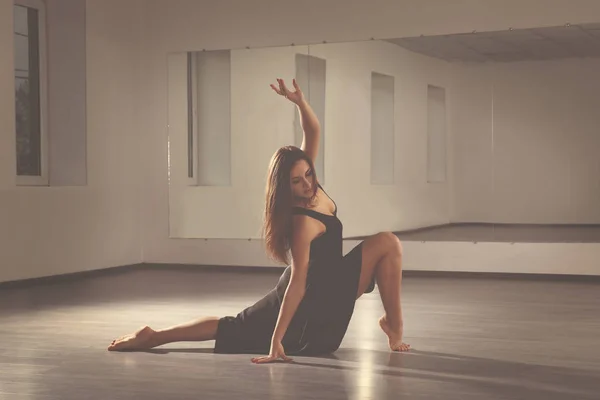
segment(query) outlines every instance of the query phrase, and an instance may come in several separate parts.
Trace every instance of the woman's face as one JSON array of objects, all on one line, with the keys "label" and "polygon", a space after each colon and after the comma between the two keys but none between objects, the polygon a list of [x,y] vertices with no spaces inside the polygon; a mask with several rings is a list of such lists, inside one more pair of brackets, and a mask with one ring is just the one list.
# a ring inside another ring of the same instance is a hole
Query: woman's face
[{"label": "woman's face", "polygon": [[293,197],[307,199],[313,196],[314,174],[308,163],[303,159],[296,162],[292,168],[290,174],[290,181]]}]

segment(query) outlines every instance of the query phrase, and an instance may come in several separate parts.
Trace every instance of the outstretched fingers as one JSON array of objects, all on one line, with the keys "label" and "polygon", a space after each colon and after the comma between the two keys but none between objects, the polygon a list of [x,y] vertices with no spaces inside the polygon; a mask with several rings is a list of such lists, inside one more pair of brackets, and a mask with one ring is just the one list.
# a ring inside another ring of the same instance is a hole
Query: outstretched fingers
[{"label": "outstretched fingers", "polygon": [[286,96],[290,94],[290,92],[288,88],[287,88],[283,79],[277,79],[279,83],[279,87],[281,92]]},{"label": "outstretched fingers", "polygon": [[293,80],[293,84],[294,88],[298,91],[301,91],[299,85],[298,86],[297,82],[295,78]]},{"label": "outstretched fingers", "polygon": [[270,84],[270,87],[279,95],[283,95],[283,94],[274,84]]},{"label": "outstretched fingers", "polygon": [[259,364],[273,362],[276,358],[272,356],[263,356],[265,357],[260,357],[252,358],[251,361],[256,364]]},{"label": "outstretched fingers", "polygon": [[284,97],[294,103],[299,105],[303,98],[303,94],[296,80],[297,79],[293,79],[293,85],[296,90],[290,90],[286,85],[283,79],[277,78],[277,84],[270,84],[270,87],[279,95]]},{"label": "outstretched fingers", "polygon": [[282,79],[277,79],[278,83],[278,87],[273,84],[270,84],[270,87],[279,95],[283,96],[287,98],[290,94],[291,93],[287,87],[286,88],[285,84]]},{"label": "outstretched fingers", "polygon": [[288,362],[292,362],[293,360],[294,359],[288,357],[284,354],[280,356],[274,356],[268,355],[270,356],[255,357],[250,360],[254,363],[257,364],[269,363],[278,361],[281,357],[281,361]]}]

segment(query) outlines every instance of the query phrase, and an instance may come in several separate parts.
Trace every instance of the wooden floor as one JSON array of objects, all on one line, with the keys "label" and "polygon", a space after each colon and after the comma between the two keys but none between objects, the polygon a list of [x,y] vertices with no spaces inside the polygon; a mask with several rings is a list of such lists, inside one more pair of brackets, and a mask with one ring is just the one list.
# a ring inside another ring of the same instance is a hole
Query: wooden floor
[{"label": "wooden floor", "polygon": [[112,338],[131,331],[144,324],[159,328],[207,315],[231,315],[257,299],[277,282],[278,272],[253,271],[248,272],[173,270],[146,270],[113,271],[102,276],[80,277],[70,281],[37,284],[25,287],[0,287],[0,399],[403,399],[598,399],[600,391],[600,288],[598,283],[409,277],[405,279],[403,295],[407,341],[415,348],[408,354],[391,353],[377,324],[382,308],[377,292],[364,296],[358,301],[353,320],[341,348],[333,356],[318,358],[296,357],[293,364],[253,365],[249,355],[220,355],[212,353],[212,342],[171,344],[149,352],[131,353],[113,353],[105,350]]}]

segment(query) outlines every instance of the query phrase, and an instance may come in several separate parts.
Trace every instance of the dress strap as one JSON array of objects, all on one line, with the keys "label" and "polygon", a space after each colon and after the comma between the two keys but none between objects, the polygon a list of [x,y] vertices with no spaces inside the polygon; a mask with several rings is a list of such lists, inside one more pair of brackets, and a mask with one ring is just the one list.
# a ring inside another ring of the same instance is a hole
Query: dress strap
[{"label": "dress strap", "polygon": [[327,223],[326,218],[329,217],[329,216],[313,210],[302,207],[295,206],[292,213],[295,215],[305,215],[313,218],[316,219],[325,224]]}]

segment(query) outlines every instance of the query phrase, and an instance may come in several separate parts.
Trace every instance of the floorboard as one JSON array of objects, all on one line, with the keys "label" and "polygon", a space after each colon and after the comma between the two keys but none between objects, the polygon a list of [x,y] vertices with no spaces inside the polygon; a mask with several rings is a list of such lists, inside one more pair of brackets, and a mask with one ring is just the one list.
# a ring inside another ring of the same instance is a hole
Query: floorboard
[{"label": "floorboard", "polygon": [[566,399],[597,399],[600,392],[600,289],[599,283],[524,280],[462,279],[446,277],[406,277],[403,288],[406,340],[414,349],[408,354],[391,353],[376,321],[383,311],[377,292],[362,297],[357,303],[354,317],[340,349],[329,357],[296,357],[293,364],[253,365],[249,355],[221,355],[212,353],[213,342],[170,344],[148,352],[116,353],[105,351],[112,339],[146,324],[159,328],[207,315],[233,315],[260,297],[276,283],[279,271],[242,271],[170,270],[117,270],[101,276],[84,276],[67,281],[41,282],[24,287],[0,287],[0,399],[259,399]]}]

